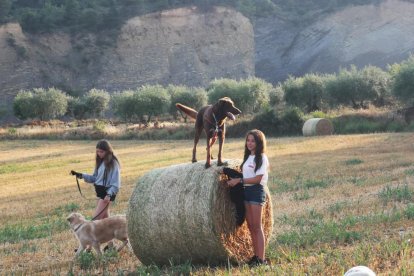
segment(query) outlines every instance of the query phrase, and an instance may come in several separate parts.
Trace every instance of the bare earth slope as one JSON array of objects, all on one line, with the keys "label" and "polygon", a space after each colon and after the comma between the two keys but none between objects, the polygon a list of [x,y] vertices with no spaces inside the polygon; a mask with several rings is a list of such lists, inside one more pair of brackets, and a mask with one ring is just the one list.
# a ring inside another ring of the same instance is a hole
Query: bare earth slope
[{"label": "bare earth slope", "polygon": [[396,0],[389,0],[377,5],[370,5],[350,7],[329,16],[305,28],[293,25],[276,18],[258,20],[255,25],[256,59],[256,75],[274,82],[285,79],[288,74],[299,76],[307,72],[337,72],[338,68],[353,64],[360,66],[371,64],[385,68],[387,64],[401,61],[409,56],[410,52],[414,52],[414,3]]}]

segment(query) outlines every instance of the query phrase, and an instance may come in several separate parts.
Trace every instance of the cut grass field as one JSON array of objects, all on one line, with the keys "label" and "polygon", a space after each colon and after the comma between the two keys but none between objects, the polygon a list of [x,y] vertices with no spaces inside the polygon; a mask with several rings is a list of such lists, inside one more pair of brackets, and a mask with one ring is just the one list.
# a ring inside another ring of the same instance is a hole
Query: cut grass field
[{"label": "cut grass field", "polygon": [[[89,217],[93,214],[95,204],[93,187],[81,182],[83,192],[89,200],[83,199],[78,193],[75,180],[69,173],[71,169],[92,173],[95,141],[33,141],[29,140],[1,141],[0,149],[0,273],[29,274],[107,274],[124,275],[134,271],[136,275],[179,274],[209,274],[228,275],[249,274],[339,275],[354,265],[366,265],[381,275],[414,275],[414,138],[412,133],[399,134],[385,134],[334,136],[329,137],[268,139],[268,155],[272,166],[268,185],[272,195],[274,210],[274,234],[266,253],[272,261],[272,267],[261,267],[250,270],[247,266],[231,267],[227,266],[217,267],[193,266],[189,263],[167,267],[143,266],[129,249],[119,252],[108,252],[100,260],[93,254],[83,254],[76,260],[72,259],[77,243],[64,218],[71,212],[78,211]],[[111,141],[122,164],[122,188],[115,205],[111,209],[112,213],[125,213],[129,197],[138,178],[151,169],[190,161],[193,141]],[[224,158],[241,158],[244,144],[242,139],[227,139],[224,150]],[[200,146],[198,153],[199,160],[205,160],[205,146]]]}]

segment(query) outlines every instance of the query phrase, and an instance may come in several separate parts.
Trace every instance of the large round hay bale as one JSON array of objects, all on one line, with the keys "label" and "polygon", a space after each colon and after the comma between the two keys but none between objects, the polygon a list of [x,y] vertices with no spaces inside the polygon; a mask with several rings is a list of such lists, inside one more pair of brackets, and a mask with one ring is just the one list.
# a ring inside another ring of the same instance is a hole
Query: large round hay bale
[{"label": "large round hay bale", "polygon": [[333,135],[333,126],[330,120],[323,118],[313,118],[308,120],[304,123],[302,130],[304,136],[329,135]]},{"label": "large round hay bale", "polygon": [[[236,226],[235,207],[229,196],[229,189],[225,183],[227,177],[219,172],[215,164],[208,169],[204,169],[204,162],[176,165],[152,170],[139,179],[129,201],[127,216],[130,243],[135,254],[142,263],[162,265],[172,262],[179,263],[189,261],[201,264],[216,264],[229,261],[234,262],[240,262],[245,261],[253,255],[252,246],[246,221],[240,227]],[[271,200],[269,192],[266,187],[267,198],[263,214],[264,232],[267,244],[272,232],[273,221]],[[240,165],[241,160],[228,160],[226,166],[235,169]]]}]

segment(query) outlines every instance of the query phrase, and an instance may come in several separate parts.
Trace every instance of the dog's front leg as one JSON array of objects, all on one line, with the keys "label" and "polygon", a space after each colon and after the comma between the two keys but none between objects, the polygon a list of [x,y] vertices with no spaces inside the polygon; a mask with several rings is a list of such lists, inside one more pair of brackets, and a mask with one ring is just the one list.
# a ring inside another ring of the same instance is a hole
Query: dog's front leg
[{"label": "dog's front leg", "polygon": [[221,166],[223,165],[222,158],[222,152],[225,139],[225,129],[223,125],[223,128],[219,134],[219,148],[218,157],[217,166]]},{"label": "dog's front leg", "polygon": [[86,247],[84,247],[82,243],[80,243],[75,255],[75,256],[79,256],[80,253],[84,251]]},{"label": "dog's front leg", "polygon": [[193,163],[197,162],[196,153],[196,148],[199,141],[199,139],[201,135],[202,130],[203,130],[201,125],[201,127],[196,125],[196,131],[194,139],[193,153],[192,157],[192,161]]},{"label": "dog's front leg", "polygon": [[210,153],[211,149],[210,144],[211,137],[207,136],[207,149],[206,147],[207,154],[205,166],[206,169],[210,167],[211,165],[211,151]]},{"label": "dog's front leg", "polygon": [[92,245],[95,250],[100,257],[102,254],[100,247],[100,243],[98,242],[94,242]]}]

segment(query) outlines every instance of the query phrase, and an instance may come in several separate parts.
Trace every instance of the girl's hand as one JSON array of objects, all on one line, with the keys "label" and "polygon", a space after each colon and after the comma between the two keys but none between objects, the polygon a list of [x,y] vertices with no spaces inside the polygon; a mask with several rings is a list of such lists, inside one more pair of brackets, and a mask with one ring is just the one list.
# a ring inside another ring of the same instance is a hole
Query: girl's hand
[{"label": "girl's hand", "polygon": [[231,179],[227,181],[227,183],[230,187],[234,187],[236,185],[240,183],[240,178],[233,178],[235,179]]},{"label": "girl's hand", "polygon": [[110,202],[110,198],[111,199],[108,195],[106,195],[103,201],[106,203]]}]

